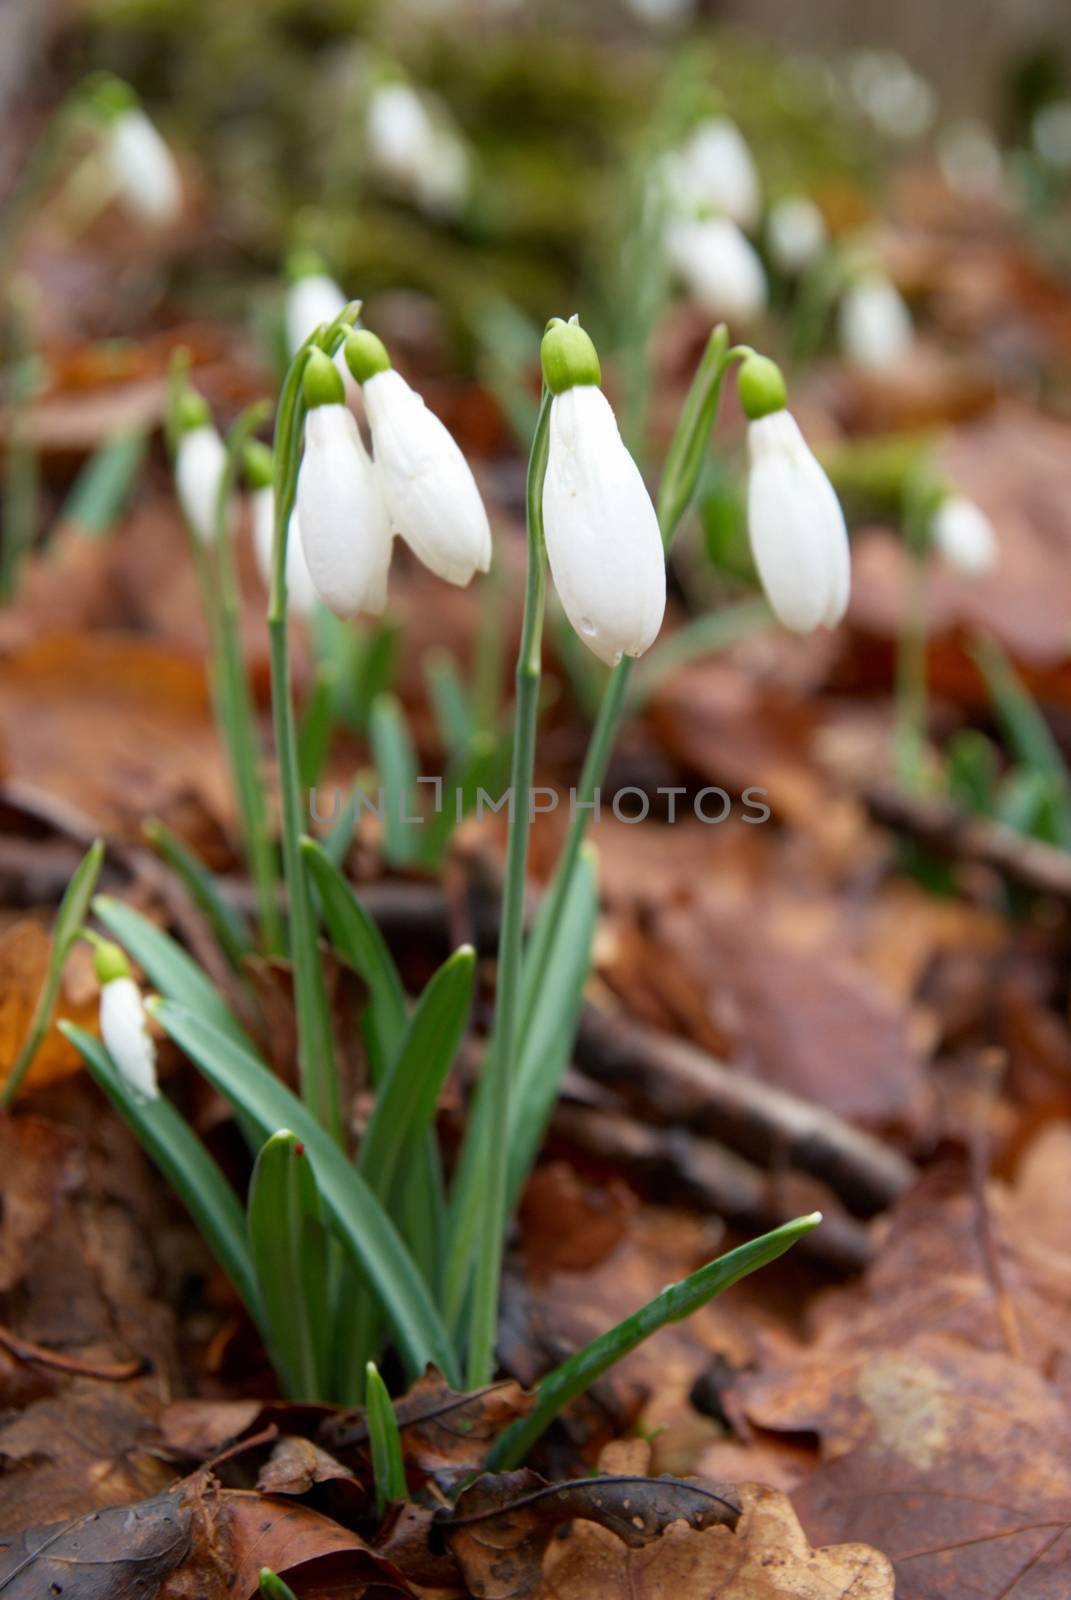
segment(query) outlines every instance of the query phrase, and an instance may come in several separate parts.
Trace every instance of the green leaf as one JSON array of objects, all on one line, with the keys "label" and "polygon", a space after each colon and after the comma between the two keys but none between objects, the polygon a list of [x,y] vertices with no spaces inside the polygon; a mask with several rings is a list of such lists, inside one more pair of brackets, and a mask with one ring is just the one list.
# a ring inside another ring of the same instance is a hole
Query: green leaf
[{"label": "green leaf", "polygon": [[664,464],[658,502],[659,523],[667,543],[691,500],[709,449],[711,432],[716,418],[724,376],[728,365],[728,331],[723,324],[712,331],[680,413]]},{"label": "green leaf", "polygon": [[214,876],[187,848],[183,841],[158,819],[151,819],[143,825],[143,832],[156,852],[172,867],[209,923],[221,947],[234,968],[239,971],[245,958],[253,953],[253,944],[248,926],[242,915],[224,899],[217,886]]},{"label": "green leaf", "polygon": [[402,707],[396,697],[390,694],[380,694],[372,704],[369,728],[369,735],[385,806],[383,851],[386,860],[392,865],[403,866],[412,863],[420,849],[423,823],[415,809],[417,768],[412,739]]},{"label": "green leaf", "polygon": [[141,1145],[180,1197],[221,1268],[226,1273],[267,1340],[269,1333],[262,1311],[255,1273],[247,1244],[245,1220],[238,1198],[187,1122],[163,1095],[150,1101],[133,1090],[119,1074],[102,1042],[74,1024],[63,1022],[59,1025],[81,1054],[91,1074],[130,1127]]},{"label": "green leaf", "polygon": [[259,1586],[261,1594],[268,1600],[298,1600],[293,1591],[272,1569],[265,1567],[260,1569],[259,1578]]},{"label": "green leaf", "polygon": [[297,739],[297,751],[300,781],[305,789],[315,789],[320,780],[330,749],[334,723],[335,670],[329,663],[317,666],[312,692],[300,723]]},{"label": "green leaf", "polygon": [[301,1142],[286,1128],[272,1135],[258,1153],[251,1181],[247,1209],[249,1245],[270,1338],[270,1350],[284,1378],[289,1399],[308,1401],[326,1399],[329,1321],[327,1240],[315,1178]]},{"label": "green leaf", "polygon": [[394,962],[378,928],[343,875],[320,844],[306,837],[301,844],[302,858],[320,898],[323,914],[335,950],[363,979],[369,990],[367,1039],[375,1082],[381,1082],[397,1053],[408,1024],[405,992]]},{"label": "green leaf", "polygon": [[323,841],[323,848],[328,857],[335,866],[341,869],[352,844],[361,796],[363,792],[359,782],[353,785],[337,817]]},{"label": "green leaf", "polygon": [[63,966],[85,920],[104,857],[104,843],[98,839],[91,846],[70,879],[58,909],[53,929],[49,963],[26,1038],[4,1086],[0,1103],[7,1108],[13,1102],[51,1023],[58,995]]},{"label": "green leaf", "polygon": [[162,1001],[153,1008],[161,1024],[221,1094],[256,1123],[265,1139],[282,1127],[290,1127],[305,1145],[322,1201],[332,1225],[377,1296],[407,1370],[415,1378],[430,1360],[456,1381],[457,1365],[453,1348],[423,1280],[396,1229],[365,1182],[315,1116],[242,1045],[198,1015],[171,1001]]},{"label": "green leaf", "polygon": [[669,1286],[647,1304],[565,1361],[539,1384],[532,1413],[513,1424],[496,1442],[486,1463],[488,1471],[508,1470],[518,1465],[565,1405],[637,1346],[668,1323],[682,1320],[752,1272],[774,1261],[821,1222],[820,1212],[799,1218],[737,1248],[701,1268],[682,1281]]},{"label": "green leaf", "polygon": [[91,537],[101,537],[112,528],[131,494],[148,452],[149,436],[146,431],[122,430],[111,437],[92,455],[79,472],[63,506],[59,519],[61,524],[73,524]]},{"label": "green leaf", "polygon": [[473,735],[474,723],[466,689],[454,658],[448,651],[438,650],[428,654],[424,663],[424,672],[430,701],[435,715],[438,732],[444,750],[451,756],[466,751]]},{"label": "green leaf", "polygon": [[251,1040],[206,974],[176,941],[130,907],[110,897],[98,895],[93,901],[93,911],[146,973],[157,991],[194,1011],[252,1053],[256,1053]]},{"label": "green leaf", "polygon": [[985,679],[1007,738],[1019,761],[1050,780],[1050,789],[1055,799],[1056,821],[1056,840],[1064,849],[1071,849],[1071,778],[1059,748],[1039,708],[1007,657],[995,640],[983,636],[974,642],[971,653]]},{"label": "green leaf", "polygon": [[385,1385],[374,1362],[368,1361],[366,1368],[366,1415],[374,1478],[377,1516],[382,1517],[389,1504],[406,1500],[408,1493],[400,1434],[395,1414]]},{"label": "green leaf", "polygon": [[993,815],[994,801],[1000,773],[999,753],[993,742],[978,730],[968,728],[960,731],[949,740],[946,752],[946,761],[949,795],[953,801],[971,814],[989,816]]},{"label": "green leaf", "polygon": [[353,688],[352,713],[355,726],[362,732],[368,730],[372,707],[377,698],[391,689],[396,673],[402,638],[402,631],[396,619],[387,619],[380,622],[373,633],[365,638],[359,659]]}]

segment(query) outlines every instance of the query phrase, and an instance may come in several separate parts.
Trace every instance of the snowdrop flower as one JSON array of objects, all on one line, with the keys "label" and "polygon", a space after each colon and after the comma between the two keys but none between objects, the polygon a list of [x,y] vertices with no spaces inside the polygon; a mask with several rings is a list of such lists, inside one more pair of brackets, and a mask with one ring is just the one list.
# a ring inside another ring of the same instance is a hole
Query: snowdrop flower
[{"label": "snowdrop flower", "polygon": [[423,98],[409,84],[387,82],[375,87],[367,108],[366,129],[371,164],[380,177],[410,195],[424,208],[436,215],[449,216],[462,209],[468,194],[469,165],[466,147],[442,115],[433,119]]},{"label": "snowdrop flower", "polygon": [[907,141],[923,135],[933,123],[937,108],[937,97],[931,86],[895,51],[865,50],[857,53],[850,70],[850,87],[859,107],[881,133],[889,138]]},{"label": "snowdrop flower", "polygon": [[304,451],[297,486],[297,527],[291,524],[289,544],[298,530],[312,583],[323,601],[334,612],[345,617],[360,612],[380,614],[386,605],[391,536],[379,475],[364,447],[354,417],[345,405],[343,381],[335,365],[323,351],[315,349],[309,354],[302,379],[306,408]]},{"label": "snowdrop flower", "polygon": [[116,193],[129,210],[150,223],[158,225],[175,221],[182,210],[182,187],[177,165],[167,145],[140,105],[132,87],[108,73],[93,76],[86,89],[86,98],[91,112],[98,119],[103,131],[104,155]]},{"label": "snowdrop flower", "polygon": [[142,1100],[159,1099],[155,1045],[149,1033],[141,993],[131,974],[130,966],[118,945],[101,939],[95,941],[94,969],[101,988],[99,1022],[103,1042],[120,1076]]},{"label": "snowdrop flower", "polygon": [[383,343],[367,329],[351,332],[344,347],[349,368],[360,385],[392,532],[399,534],[423,563],[444,580],[455,585],[466,585],[475,573],[489,570],[492,551],[489,521],[471,469],[452,435],[391,364]]},{"label": "snowdrop flower", "polygon": [[348,302],[341,288],[326,272],[318,258],[310,254],[300,253],[291,258],[287,267],[289,280],[284,310],[286,339],[289,355],[293,357],[306,340],[319,326],[332,323],[345,308]]},{"label": "snowdrop flower", "polygon": [[761,188],[757,170],[750,149],[736,125],[729,118],[713,117],[700,123],[685,146],[679,171],[683,192],[678,194],[684,210],[708,209],[726,216],[742,228],[750,229],[758,222],[761,208]]},{"label": "snowdrop flower", "polygon": [[610,405],[599,386],[601,374],[595,346],[580,326],[553,319],[543,338],[541,355],[544,377],[551,394],[547,465],[543,491],[544,534],[551,573],[566,615],[581,639],[597,657],[612,668],[624,655],[639,656],[651,646],[662,624],[666,596],[665,557],[656,513],[638,467],[623,443]]},{"label": "snowdrop flower", "polygon": [[913,331],[910,313],[902,297],[889,279],[875,270],[867,274],[848,287],[841,300],[838,313],[838,334],[842,352],[853,365],[871,371],[879,371],[895,364],[910,347]]},{"label": "snowdrop flower", "polygon": [[793,195],[778,200],[771,206],[766,223],[767,240],[771,258],[780,271],[790,276],[798,275],[820,257],[828,242],[828,233],[823,215],[815,203],[807,196]]},{"label": "snowdrop flower", "polygon": [[808,633],[820,625],[835,627],[846,611],[850,585],[849,545],[844,516],[829,479],[806,444],[796,422],[785,408],[785,385],[779,369],[767,358],[752,354],[740,369],[738,388],[741,405],[749,420],[748,437],[749,458],[748,521],[752,552],[767,599],[782,624],[793,632]]},{"label": "snowdrop flower", "polygon": [[975,503],[957,494],[949,494],[939,505],[932,521],[931,532],[934,544],[940,553],[955,570],[968,577],[981,577],[992,571],[998,562],[999,552],[995,531],[990,521]]},{"label": "snowdrop flower", "polygon": [[767,300],[766,280],[761,262],[755,250],[735,222],[726,217],[712,217],[704,220],[671,222],[666,231],[665,243],[668,259],[692,298],[714,315],[742,322],[752,321],[764,311]]},{"label": "snowdrop flower", "polygon": [[[250,486],[250,505],[254,553],[259,573],[266,589],[271,590],[275,511],[272,451],[265,445],[255,440],[246,447],[245,458],[246,476]],[[286,565],[286,584],[289,609],[302,616],[308,616],[313,610],[316,600],[316,592],[306,560],[300,534],[296,512],[291,515],[287,542]]]},{"label": "snowdrop flower", "polygon": [[180,505],[190,530],[201,544],[212,544],[216,536],[218,499],[226,467],[226,448],[211,420],[211,415],[203,398],[190,388],[180,398],[177,420],[178,436],[174,468],[176,489]]}]

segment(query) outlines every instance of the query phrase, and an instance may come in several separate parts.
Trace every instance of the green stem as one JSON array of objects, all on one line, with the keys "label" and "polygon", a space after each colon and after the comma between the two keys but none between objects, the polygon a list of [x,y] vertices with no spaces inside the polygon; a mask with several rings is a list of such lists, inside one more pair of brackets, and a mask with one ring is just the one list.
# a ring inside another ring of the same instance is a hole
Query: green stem
[{"label": "green stem", "polygon": [[540,688],[542,631],[546,586],[542,499],[548,448],[550,394],[544,391],[529,461],[527,491],[528,558],[523,623],[516,672],[516,697],[508,847],[500,934],[494,1027],[485,1070],[489,1073],[489,1110],[484,1131],[484,1198],[475,1271],[468,1357],[468,1386],[478,1388],[490,1381],[494,1369],[501,1267],[507,1218],[509,1105],[518,1031],[530,806]]}]

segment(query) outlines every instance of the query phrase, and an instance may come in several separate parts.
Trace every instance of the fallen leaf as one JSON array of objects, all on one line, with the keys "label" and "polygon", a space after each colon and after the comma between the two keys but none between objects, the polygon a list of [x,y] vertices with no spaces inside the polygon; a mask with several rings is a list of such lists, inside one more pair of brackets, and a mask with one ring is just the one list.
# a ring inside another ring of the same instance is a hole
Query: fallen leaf
[{"label": "fallen leaf", "polygon": [[[479,1470],[492,1444],[511,1422],[529,1413],[533,1400],[514,1382],[497,1383],[467,1394],[451,1390],[440,1373],[430,1367],[421,1379],[394,1404],[406,1464],[429,1476],[442,1471]],[[334,1454],[366,1448],[369,1436],[366,1417],[363,1408],[326,1418],[319,1431],[318,1442]]]}]

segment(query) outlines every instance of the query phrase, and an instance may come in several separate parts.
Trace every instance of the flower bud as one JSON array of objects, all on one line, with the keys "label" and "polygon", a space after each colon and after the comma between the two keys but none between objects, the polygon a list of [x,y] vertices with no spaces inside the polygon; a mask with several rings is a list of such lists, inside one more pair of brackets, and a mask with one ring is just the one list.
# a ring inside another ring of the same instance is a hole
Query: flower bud
[{"label": "flower bud", "polygon": [[904,356],[910,347],[913,335],[911,316],[903,299],[891,281],[880,272],[872,272],[850,285],[841,299],[838,316],[838,333],[842,352],[851,363],[865,370],[878,371],[894,365]]},{"label": "flower bud", "polygon": [[408,195],[433,215],[448,216],[456,214],[467,200],[469,167],[466,148],[441,111],[433,118],[423,97],[406,83],[383,82],[374,89],[368,105],[366,127],[368,151],[373,168],[381,178]]},{"label": "flower bud", "polygon": [[723,316],[734,322],[749,323],[762,314],[767,304],[766,280],[761,262],[753,247],[737,225],[726,216],[697,221],[674,221],[667,227],[665,240],[668,259],[691,297],[713,316]]},{"label": "flower bud", "polygon": [[742,228],[750,229],[758,222],[761,208],[761,186],[751,151],[736,125],[729,118],[713,117],[699,123],[681,153],[683,164],[677,169],[678,187],[677,199],[682,210],[693,214],[698,210],[709,210],[728,218]]},{"label": "flower bud", "polygon": [[357,330],[347,338],[346,357],[352,373],[359,379],[391,529],[400,535],[422,562],[446,582],[467,585],[476,571],[487,572],[491,561],[491,534],[487,515],[471,469],[451,434],[408,383],[391,367],[384,345],[368,330]]},{"label": "flower bud", "polygon": [[[291,584],[290,550],[298,533],[313,586],[326,605],[338,615],[349,616],[361,612],[380,614],[385,607],[391,548],[390,528],[379,474],[366,452],[353,416],[342,402],[342,381],[332,362],[321,352],[313,352],[321,358],[306,368],[308,410],[305,421],[305,448],[298,479],[296,517],[292,520],[288,550],[287,581]],[[333,382],[338,398],[334,402],[323,397]]]},{"label": "flower bud", "polygon": [[[786,409],[774,409],[750,422],[748,432],[749,457],[748,518],[751,548],[767,600],[785,628],[805,634],[822,625],[834,627],[846,611],[850,586],[850,561],[848,537],[843,513],[829,479],[807,446],[793,417]],[[746,365],[763,358],[751,357]]]},{"label": "flower bud", "polygon": [[321,406],[331,406],[344,403],[345,391],[342,377],[332,360],[321,349],[313,348],[307,356],[302,375],[302,387],[305,406],[309,412]]},{"label": "flower bud", "polygon": [[[275,503],[273,483],[273,458],[271,450],[259,441],[252,441],[246,448],[244,460],[247,481],[250,486],[250,505],[254,553],[259,573],[266,589],[271,591],[275,526]],[[304,554],[296,513],[292,513],[289,526],[286,557],[286,583],[289,608],[301,616],[309,616],[315,604],[316,592]]]},{"label": "flower bud", "polygon": [[[101,985],[99,1022],[102,1040],[119,1075],[140,1098],[153,1101],[159,1097],[155,1045],[149,1033],[140,989],[130,974],[130,969],[118,947],[101,942],[94,963]],[[119,971],[109,953],[102,962],[102,951],[117,951],[125,971]]]},{"label": "flower bud", "polygon": [[771,259],[779,270],[789,276],[798,275],[820,257],[828,242],[828,234],[823,214],[811,199],[801,194],[778,199],[771,207],[766,220],[766,236]]},{"label": "flower bud", "polygon": [[203,544],[212,544],[216,535],[218,500],[226,468],[226,448],[211,420],[210,412],[202,397],[190,388],[184,388],[178,402],[175,421],[178,432],[174,469],[176,489],[180,505],[191,532]]},{"label": "flower bud", "polygon": [[575,324],[553,322],[543,339],[543,368],[553,396],[550,409],[547,464],[542,503],[546,548],[551,574],[568,620],[588,648],[607,665],[615,666],[623,655],[640,656],[658,636],[665,608],[665,559],[656,513],[640,472],[621,439],[612,409],[597,383],[598,358],[590,341]]},{"label": "flower bud", "polygon": [[963,496],[952,494],[941,500],[930,526],[934,545],[950,566],[963,575],[970,577],[982,577],[994,569],[999,561],[999,549],[993,525],[977,505]]},{"label": "flower bud", "polygon": [[291,257],[288,266],[289,285],[287,291],[284,312],[287,347],[291,358],[319,326],[332,324],[345,308],[347,301],[340,287],[324,270],[318,258],[307,252]]},{"label": "flower bud", "polygon": [[786,387],[780,368],[769,358],[753,352],[745,358],[739,370],[738,379],[738,394],[742,410],[749,421],[756,421],[765,416],[785,408],[787,401]]},{"label": "flower bud", "polygon": [[119,198],[134,213],[153,224],[165,224],[176,220],[182,209],[182,186],[176,163],[168,147],[140,105],[133,89],[122,80],[110,74],[99,74],[86,89],[87,103],[104,128],[104,153]]}]

